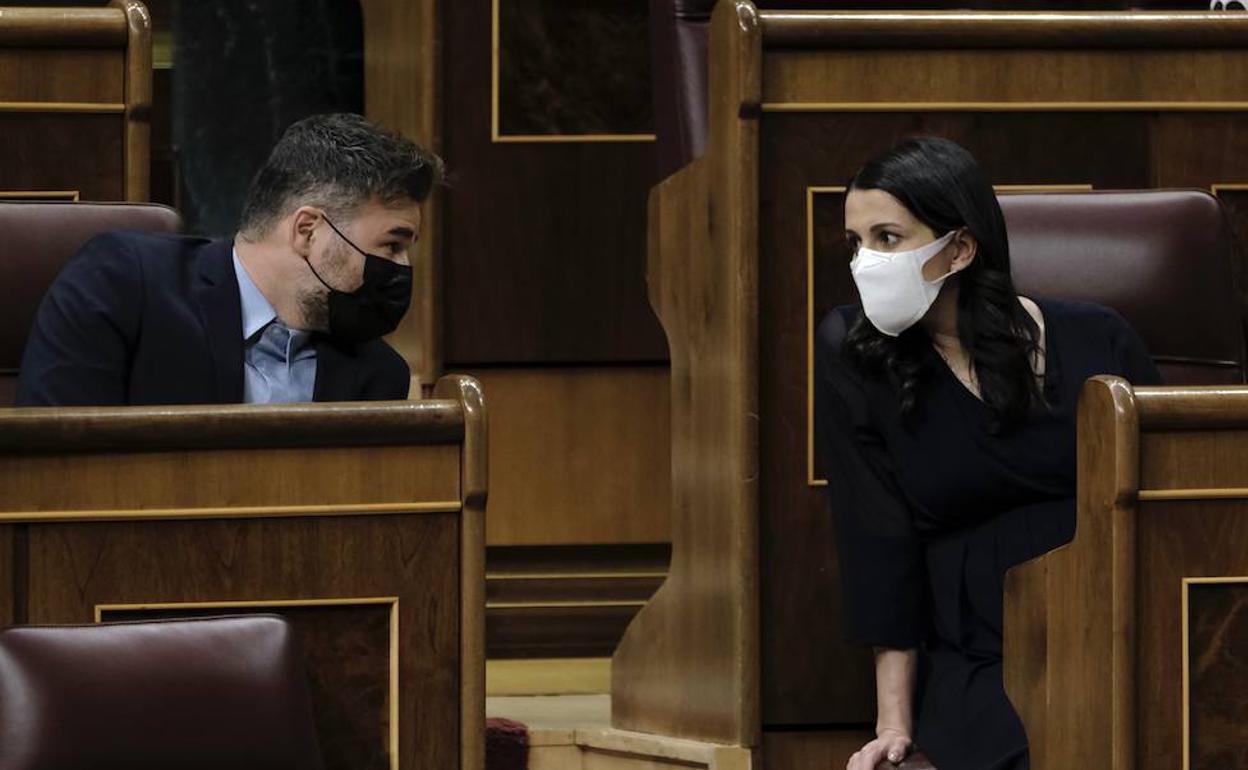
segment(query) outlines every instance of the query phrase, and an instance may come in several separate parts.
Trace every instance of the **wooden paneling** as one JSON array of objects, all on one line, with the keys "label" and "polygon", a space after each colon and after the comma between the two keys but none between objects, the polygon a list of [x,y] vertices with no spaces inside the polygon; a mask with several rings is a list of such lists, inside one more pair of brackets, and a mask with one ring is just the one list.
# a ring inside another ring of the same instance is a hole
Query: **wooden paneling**
[{"label": "wooden paneling", "polygon": [[[399,703],[399,746],[405,765],[418,761],[439,767],[457,766],[458,713],[454,708],[421,708],[418,700],[449,705],[458,702],[458,577],[457,573],[458,519],[453,513],[436,516],[381,517],[353,520],[343,519],[82,524],[31,526],[30,531],[30,623],[93,622],[96,604],[330,599],[398,595],[399,675],[409,696]],[[380,683],[368,680],[369,658],[389,654],[390,635],[387,629],[382,650],[363,647],[354,652],[357,676],[341,662],[334,675],[356,685],[328,695],[319,706],[341,712],[326,722],[328,749],[341,741],[349,746],[368,734],[389,741],[389,710],[380,713],[355,689],[376,689]],[[335,642],[367,641],[373,638],[347,626],[353,636]],[[340,757],[339,768],[356,767],[350,756]],[[389,698],[389,675],[380,684]],[[376,722],[369,727],[364,721],[371,712]]]},{"label": "wooden paneling", "polygon": [[0,167],[5,170],[0,190],[13,191],[76,191],[83,200],[119,200],[124,198],[123,157],[124,136],[121,121],[114,115],[76,114],[38,114],[0,113],[0,130],[6,139],[0,145]]},{"label": "wooden paneling", "polygon": [[[1248,108],[1241,84],[1248,73],[1243,57],[1232,51],[1210,48],[1201,50],[1098,51],[1094,50],[827,51],[787,52],[769,57],[765,69],[764,110],[786,108],[782,105],[814,104],[847,105],[880,104],[970,103],[970,110],[981,104],[1010,103],[1031,111],[1050,111],[1053,103],[1096,109],[1096,103],[1172,102],[1194,106],[1198,103],[1232,103]],[[939,73],[939,82],[912,76],[916,72]],[[1167,73],[1165,78],[1139,78],[1141,71]],[[907,107],[883,107],[906,111]],[[1248,17],[1239,21],[1248,27]]]},{"label": "wooden paneling", "polygon": [[[653,149],[650,142],[566,141],[577,137],[545,137],[539,142],[492,142],[491,0],[462,0],[445,6],[443,48],[455,52],[454,63],[444,71],[444,154],[451,170],[451,184],[444,192],[444,239],[442,248],[443,360],[448,367],[467,368],[479,364],[661,362],[667,358],[662,334],[646,299],[644,280],[645,194],[653,179]],[[630,82],[649,101],[646,72],[616,73]],[[599,93],[599,84],[577,83],[576,93]],[[644,49],[645,37],[626,42]],[[508,36],[525,33],[509,28]],[[632,130],[623,124],[612,131]]]},{"label": "wooden paneling", "polygon": [[[326,513],[337,513],[335,506],[390,506],[399,509],[420,502],[458,509],[460,496],[458,483],[459,451],[455,446],[429,447],[375,447],[184,452],[169,454],[155,452],[131,455],[31,455],[8,458],[0,468],[0,520],[20,513],[91,515],[112,510],[169,509],[198,510],[205,500],[216,500],[226,509],[285,507],[290,506],[324,508]],[[309,461],[335,468],[335,474],[306,477],[296,471]],[[133,479],[145,479],[145,485],[133,486]]]},{"label": "wooden paneling", "polygon": [[1184,664],[1188,669],[1190,767],[1194,770],[1214,770],[1232,765],[1241,757],[1248,755],[1248,734],[1243,729],[1243,715],[1248,712],[1248,662],[1245,658],[1248,649],[1248,604],[1248,576],[1226,582],[1187,583],[1188,614],[1184,625],[1188,636],[1187,656]]},{"label": "wooden paneling", "polygon": [[610,657],[629,621],[661,585],[668,569],[669,549],[663,545],[606,545],[602,546],[494,547],[487,552],[487,653],[490,659],[543,657],[547,658]]},{"label": "wooden paneling", "polygon": [[[1192,770],[1225,766],[1213,760],[1220,755],[1242,757],[1244,720],[1248,717],[1248,703],[1242,690],[1236,692],[1234,660],[1244,652],[1233,647],[1233,640],[1248,635],[1248,616],[1235,614],[1236,603],[1230,600],[1220,610],[1216,598],[1228,599],[1233,586],[1198,588],[1192,610],[1203,614],[1183,618],[1184,578],[1248,576],[1248,500],[1141,502],[1137,515],[1138,559],[1141,566],[1137,602],[1140,609],[1138,624],[1138,769],[1165,770],[1183,766],[1184,700],[1184,628],[1196,633],[1190,638],[1190,691]],[[1212,445],[1188,455],[1187,468],[1216,463],[1220,448]],[[1170,477],[1171,486],[1188,486],[1182,466],[1178,474]],[[1229,718],[1239,729],[1227,730]],[[1248,476],[1241,468],[1240,483]],[[1150,453],[1144,445],[1142,457]]]},{"label": "wooden paneling", "polygon": [[613,665],[613,724],[619,728],[758,747],[760,730],[758,691],[759,470],[757,368],[758,321],[756,296],[759,267],[757,122],[743,115],[739,105],[756,101],[759,93],[758,28],[729,3],[721,3],[712,21],[711,89],[711,133],[707,155],[661,183],[651,194],[648,274],[651,300],[662,320],[671,345],[672,443],[672,566],[666,583],[632,622],[615,655]]},{"label": "wooden paneling", "polygon": [[666,366],[603,368],[483,369],[472,372],[490,395],[492,416],[490,517],[487,523],[487,541],[491,546],[665,542],[670,535],[668,380]]},{"label": "wooden paneling", "polygon": [[604,3],[599,0],[494,0],[493,18],[498,37],[496,116],[498,137],[560,137],[613,135],[622,139],[629,135],[653,135],[648,36],[648,8],[646,0],[627,0]]},{"label": "wooden paneling", "polygon": [[150,17],[138,0],[113,0],[107,8],[46,9],[42,8],[8,9],[0,18],[0,128],[6,139],[0,153],[0,167],[6,171],[0,191],[76,191],[80,196],[103,200],[146,200],[148,195],[151,88]]},{"label": "wooden paneling", "polygon": [[[360,0],[364,29],[364,63],[365,115],[370,119],[399,132],[423,146],[441,153],[441,82],[440,3],[435,0]],[[441,324],[439,256],[443,237],[441,222],[442,191],[436,189],[422,207],[423,226],[413,261],[414,279],[412,305],[398,329],[386,339],[407,361],[412,373],[425,390],[431,389],[441,372]],[[412,388],[412,398],[421,396],[421,388]]]},{"label": "wooden paneling", "polygon": [[869,726],[855,727],[844,727],[839,729],[802,732],[763,732],[763,768],[782,770],[840,770],[846,766],[851,755],[876,736]]},{"label": "wooden paneling", "polygon": [[42,48],[0,49],[0,102],[77,103],[119,107],[125,100],[124,69],[124,49],[80,49],[62,50]]}]

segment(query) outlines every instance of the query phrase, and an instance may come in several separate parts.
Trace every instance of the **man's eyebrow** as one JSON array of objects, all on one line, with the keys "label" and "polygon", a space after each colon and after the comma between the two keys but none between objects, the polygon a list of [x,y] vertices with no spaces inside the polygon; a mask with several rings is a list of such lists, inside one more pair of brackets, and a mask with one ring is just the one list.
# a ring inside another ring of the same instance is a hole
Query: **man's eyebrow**
[{"label": "man's eyebrow", "polygon": [[388,234],[393,236],[409,238],[414,240],[416,236],[415,230],[409,227],[403,226],[397,226],[388,230]]}]

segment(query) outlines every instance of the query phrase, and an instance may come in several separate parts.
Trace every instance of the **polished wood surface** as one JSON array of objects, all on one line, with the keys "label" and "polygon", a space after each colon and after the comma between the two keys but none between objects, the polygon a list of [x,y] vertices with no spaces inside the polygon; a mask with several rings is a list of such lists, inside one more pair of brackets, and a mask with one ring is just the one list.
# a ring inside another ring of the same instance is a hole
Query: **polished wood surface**
[{"label": "polished wood surface", "polygon": [[[647,70],[616,67],[609,82],[598,83],[596,67],[570,68],[558,82],[544,82],[540,70],[544,63],[517,55],[522,47],[543,48],[548,56],[575,55],[584,49],[618,62],[648,60],[643,3],[543,2],[536,0],[465,0],[444,4],[442,46],[455,53],[445,69],[442,148],[454,179],[443,195],[442,289],[445,366],[467,371],[483,365],[517,366],[661,363],[668,358],[663,335],[645,298],[645,192],[654,181],[652,141],[635,141],[640,120],[611,100],[612,91],[627,95],[627,103],[646,107],[651,101]],[[584,24],[585,34],[568,37],[558,27]],[[583,49],[545,48],[547,43],[574,43]],[[492,36],[497,11],[499,47]]]},{"label": "polished wood surface", "polygon": [[120,47],[102,48],[36,48],[14,46],[10,48],[0,47],[0,103],[67,104],[98,105],[123,105],[125,98],[124,50]]},{"label": "polished wood surface", "polygon": [[1129,49],[1242,47],[1248,44],[1248,19],[1237,13],[1165,11],[1124,13],[1100,12],[1068,12],[1069,3],[1051,3],[1052,11],[929,11],[765,11],[761,21],[767,48],[871,49],[958,48],[1006,49],[1015,47],[1056,49],[1071,48]]},{"label": "polished wood surface", "polygon": [[[437,152],[442,152],[441,115],[441,84],[440,3],[435,0],[360,0],[364,27],[364,66],[365,116]],[[441,371],[441,311],[439,302],[442,200],[444,192],[436,189],[422,207],[422,228],[412,263],[414,274],[412,304],[399,327],[387,340],[402,354],[422,387],[412,389],[411,398],[420,398],[422,389],[432,389]]]},{"label": "polished wood surface", "polygon": [[72,191],[79,199],[147,201],[148,195],[152,65],[149,15],[139,0],[114,0],[106,8],[0,8],[0,128],[7,138],[0,152],[0,167],[6,169],[0,192],[35,194],[50,191]]},{"label": "polished wood surface", "polygon": [[110,8],[86,7],[78,8],[0,7],[0,45],[19,45],[66,47],[121,47],[125,45],[128,34],[126,18]]},{"label": "polished wood surface", "polygon": [[613,724],[620,728],[757,747],[760,730],[758,687],[758,395],[754,374],[757,363],[757,288],[758,260],[757,121],[740,116],[739,105],[756,101],[760,93],[759,30],[740,4],[720,3],[712,20],[710,110],[712,126],[708,154],[661,184],[651,193],[648,278],[652,303],[665,327],[671,351],[672,435],[672,565],[666,583],[632,622],[613,659]]},{"label": "polished wood surface", "polygon": [[1099,377],[1086,383],[1079,411],[1079,484],[1077,533],[1071,544],[1011,570],[1006,583],[1005,676],[1007,691],[1027,726],[1034,768],[1083,766],[1151,770],[1178,766],[1219,767],[1216,757],[1236,755],[1238,733],[1218,726],[1248,720],[1248,708],[1241,698],[1209,686],[1212,667],[1234,661],[1239,653],[1225,645],[1248,629],[1234,602],[1195,605],[1190,615],[1186,593],[1192,581],[1233,584],[1248,575],[1248,500],[1240,499],[1142,499],[1146,490],[1237,489],[1248,487],[1248,471],[1238,461],[1248,440],[1248,388],[1143,388],[1134,390],[1122,379]]},{"label": "polished wood surface", "polygon": [[612,544],[608,545],[520,546],[496,546],[487,548],[487,656],[491,659],[524,658],[610,658],[628,624],[666,577],[670,553],[665,545]]},{"label": "polished wood surface", "polygon": [[322,740],[330,767],[451,767],[484,770],[484,515],[488,454],[481,387],[469,377],[446,377],[428,401],[334,405],[0,410],[0,554],[7,568],[0,574],[0,622],[58,623],[203,612],[290,611],[308,620],[303,644],[317,646],[310,655]]},{"label": "polished wood surface", "polygon": [[654,543],[667,541],[670,533],[668,378],[666,366],[596,368],[587,367],[468,369],[490,393],[492,421],[491,450],[491,513],[487,526],[487,542],[492,546],[531,545],[591,545],[603,543]]},{"label": "polished wood surface", "polygon": [[[768,58],[762,107],[766,111],[817,109],[860,111],[868,108],[909,113],[921,109],[958,109],[981,112],[1005,108],[1045,113],[1079,109],[1100,111],[1202,109],[1212,111],[1248,109],[1248,96],[1240,86],[1248,72],[1242,46],[1234,49],[1153,49],[1141,50],[1074,49],[1053,51],[1022,47],[1008,50],[920,50],[900,52],[892,50],[787,51]],[[940,72],[939,88],[913,76],[913,72]],[[1154,73],[1153,77],[1140,78],[1140,71]]]},{"label": "polished wood surface", "polygon": [[150,199],[150,157],[153,69],[152,60],[151,17],[146,8],[139,0],[110,0],[110,7],[120,8],[125,14],[128,36],[125,52],[126,109],[124,126],[125,134],[125,189],[126,201],[146,201]]}]

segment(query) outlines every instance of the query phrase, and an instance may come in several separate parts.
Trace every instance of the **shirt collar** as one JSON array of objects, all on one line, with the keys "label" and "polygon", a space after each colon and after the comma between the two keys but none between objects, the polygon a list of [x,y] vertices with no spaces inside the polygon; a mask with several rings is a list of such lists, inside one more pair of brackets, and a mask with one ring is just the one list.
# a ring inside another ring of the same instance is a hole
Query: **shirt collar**
[{"label": "shirt collar", "polygon": [[275,310],[252,280],[239,258],[236,250],[233,250],[233,265],[239,287],[242,315],[242,335],[244,340],[249,339],[277,317]]}]

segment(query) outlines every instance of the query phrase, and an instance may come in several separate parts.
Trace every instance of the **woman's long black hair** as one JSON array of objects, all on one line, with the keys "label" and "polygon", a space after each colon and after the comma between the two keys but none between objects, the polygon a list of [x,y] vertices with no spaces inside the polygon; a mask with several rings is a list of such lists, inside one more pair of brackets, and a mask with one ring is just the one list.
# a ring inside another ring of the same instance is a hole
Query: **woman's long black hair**
[{"label": "woman's long black hair", "polygon": [[[1005,222],[993,188],[973,156],[958,144],[943,138],[922,137],[906,140],[864,165],[850,183],[849,190],[881,190],[893,196],[938,236],[963,227],[978,241],[977,255],[970,265],[948,280],[959,282],[957,334],[976,375],[982,400],[988,405],[1002,430],[1020,421],[1032,407],[1043,403],[1043,395],[1032,365],[1041,335],[1037,324],[1019,301],[1012,280]],[[920,384],[927,377],[931,340],[918,323],[895,338],[882,334],[862,315],[847,334],[846,349],[849,359],[867,372],[884,374],[898,389],[903,416],[912,413],[919,401]]]}]

